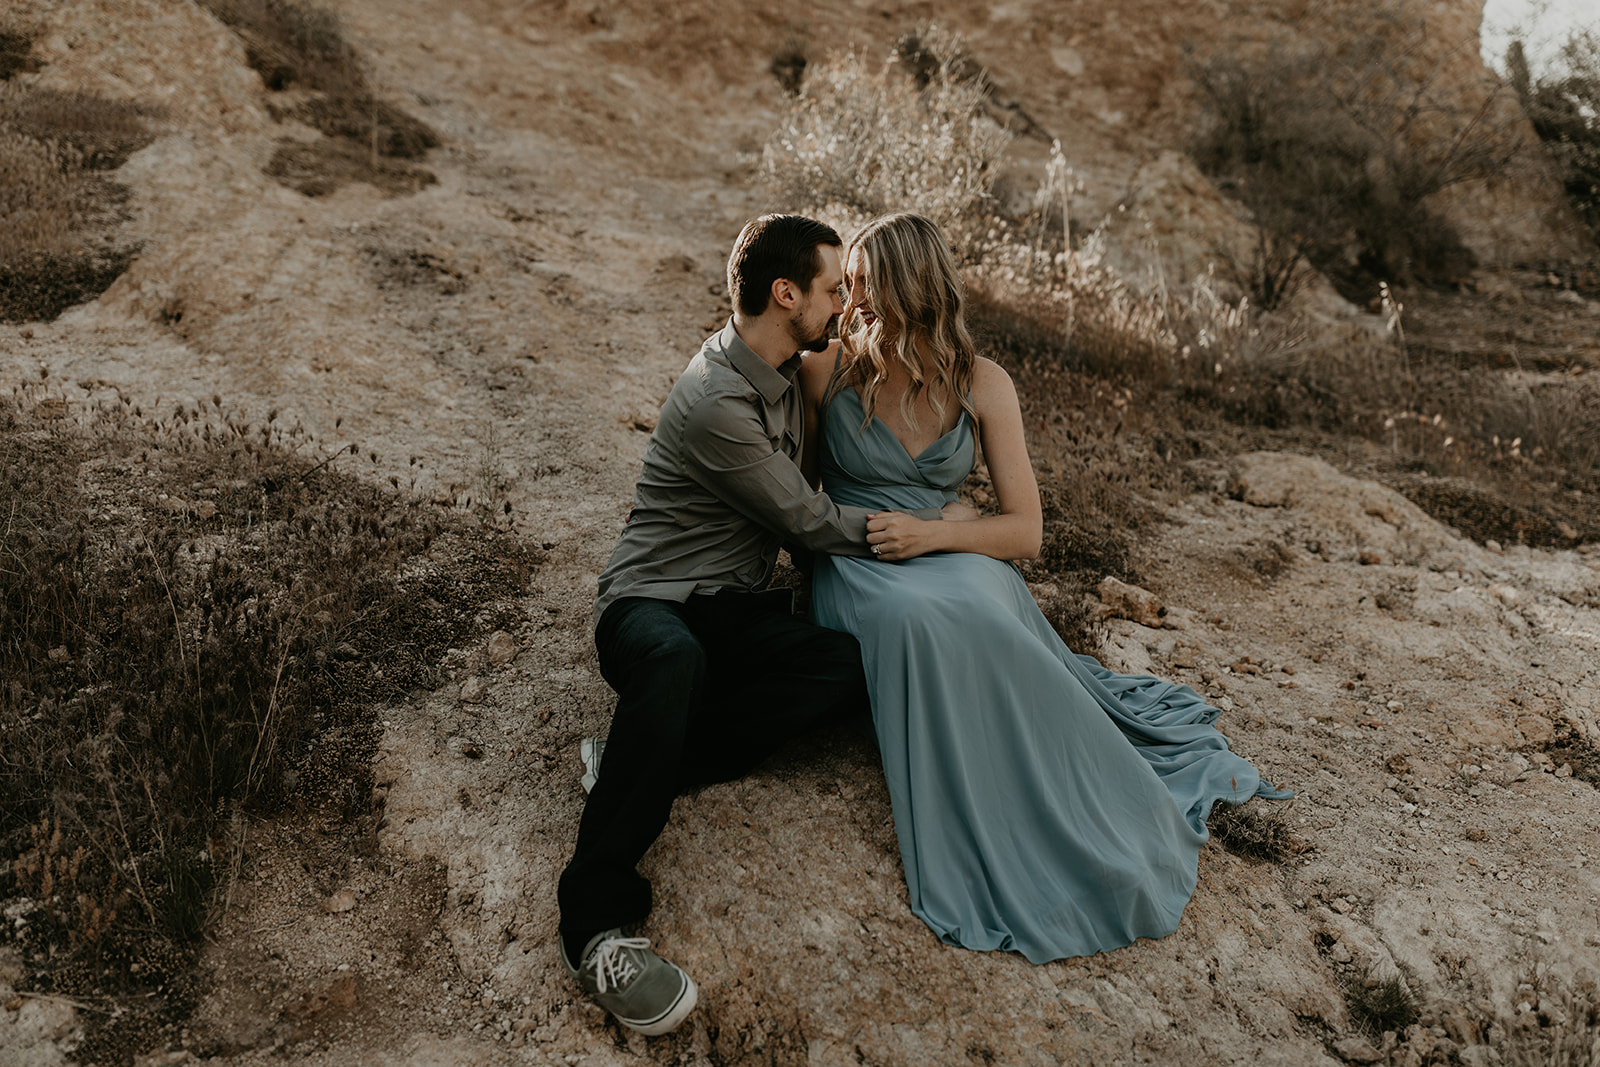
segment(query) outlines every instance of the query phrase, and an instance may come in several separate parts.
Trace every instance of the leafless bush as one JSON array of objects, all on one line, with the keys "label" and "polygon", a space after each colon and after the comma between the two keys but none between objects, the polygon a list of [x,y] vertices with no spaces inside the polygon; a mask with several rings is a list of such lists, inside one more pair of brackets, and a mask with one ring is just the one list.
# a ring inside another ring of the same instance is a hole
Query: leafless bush
[{"label": "leafless bush", "polygon": [[1595,236],[1600,241],[1600,33],[1590,29],[1575,29],[1563,44],[1554,68],[1534,79],[1529,68],[1521,40],[1512,41],[1506,58],[1507,74],[1540,138],[1554,154],[1569,200]]},{"label": "leafless bush", "polygon": [[862,217],[894,210],[917,210],[948,227],[986,197],[995,176],[994,165],[1010,141],[1010,135],[983,112],[987,80],[977,75],[957,36],[931,28],[916,34],[920,66],[907,70],[898,50],[875,70],[854,52],[807,69],[801,92],[764,149],[760,174],[786,202],[799,209],[822,209],[834,204]]},{"label": "leafless bush", "polygon": [[1264,234],[1250,261],[1233,267],[1260,306],[1271,309],[1293,290],[1301,255],[1322,270],[1349,299],[1365,304],[1380,282],[1447,284],[1459,280],[1473,265],[1472,257],[1448,223],[1427,205],[1430,197],[1457,183],[1494,176],[1521,147],[1495,83],[1482,86],[1475,99],[1462,100],[1456,87],[1445,87],[1424,20],[1405,5],[1376,13],[1343,44],[1322,42],[1293,53],[1277,50],[1258,56],[1241,47],[1194,63],[1190,69],[1211,121],[1190,149],[1201,168],[1250,210]]}]

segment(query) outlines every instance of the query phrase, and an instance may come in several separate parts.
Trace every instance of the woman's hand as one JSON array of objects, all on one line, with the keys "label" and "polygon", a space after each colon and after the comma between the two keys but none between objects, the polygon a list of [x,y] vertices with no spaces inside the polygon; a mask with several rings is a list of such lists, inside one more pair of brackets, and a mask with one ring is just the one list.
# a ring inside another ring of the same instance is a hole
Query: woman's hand
[{"label": "woman's hand", "polygon": [[900,512],[883,512],[869,515],[867,527],[868,531],[867,540],[876,558],[886,561],[899,561],[913,558],[939,549],[936,539],[943,522],[925,520]]}]

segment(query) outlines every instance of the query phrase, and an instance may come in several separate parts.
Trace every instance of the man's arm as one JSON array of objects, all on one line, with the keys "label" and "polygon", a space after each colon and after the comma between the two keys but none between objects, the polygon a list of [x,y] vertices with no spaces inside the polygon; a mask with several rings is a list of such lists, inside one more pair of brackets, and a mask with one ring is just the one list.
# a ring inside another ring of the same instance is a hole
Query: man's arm
[{"label": "man's arm", "polygon": [[752,405],[740,398],[731,396],[708,397],[688,411],[681,445],[686,472],[717,497],[763,527],[810,550],[842,555],[871,556],[866,540],[868,509],[838,506],[823,493],[811,489],[796,462],[781,450],[773,447]]}]

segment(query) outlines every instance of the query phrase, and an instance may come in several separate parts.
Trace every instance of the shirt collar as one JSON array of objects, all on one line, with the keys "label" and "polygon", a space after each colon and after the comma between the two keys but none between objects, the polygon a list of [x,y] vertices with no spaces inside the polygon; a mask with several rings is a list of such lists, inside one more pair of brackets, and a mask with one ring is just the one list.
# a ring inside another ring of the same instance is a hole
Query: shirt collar
[{"label": "shirt collar", "polygon": [[719,346],[731,366],[749,381],[768,403],[777,403],[791,387],[802,361],[798,352],[775,369],[758,355],[740,338],[731,317],[718,338]]}]

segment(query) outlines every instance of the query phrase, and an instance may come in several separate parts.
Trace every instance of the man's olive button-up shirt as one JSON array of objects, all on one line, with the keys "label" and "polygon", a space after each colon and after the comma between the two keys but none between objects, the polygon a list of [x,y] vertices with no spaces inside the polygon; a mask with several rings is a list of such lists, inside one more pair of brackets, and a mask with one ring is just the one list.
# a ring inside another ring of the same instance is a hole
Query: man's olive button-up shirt
[{"label": "man's olive button-up shirt", "polygon": [[[869,556],[866,538],[867,509],[837,505],[807,484],[798,465],[804,424],[801,391],[795,384],[802,358],[797,354],[775,370],[739,338],[731,319],[721,332],[707,339],[667,397],[647,450],[631,516],[600,579],[595,619],[618,598],[636,596],[683,601],[693,594],[728,589],[751,591],[764,587],[773,571],[781,542],[832,554]],[[937,510],[914,513],[937,519]]]}]

